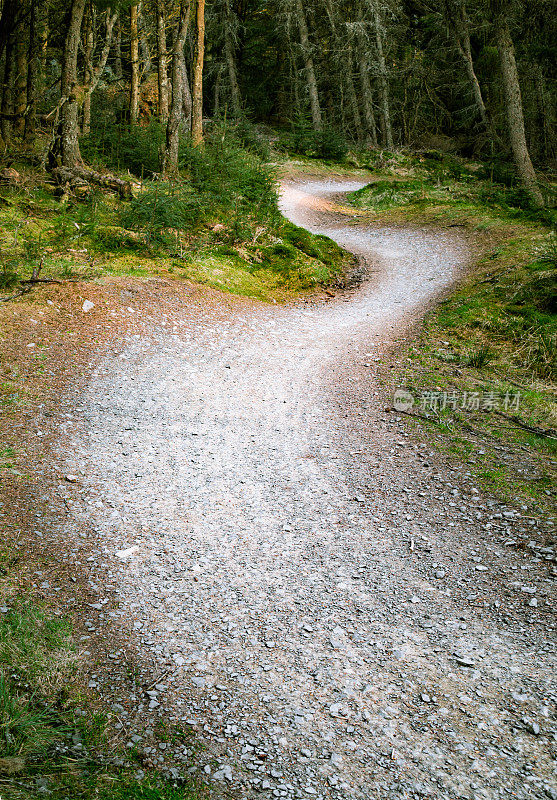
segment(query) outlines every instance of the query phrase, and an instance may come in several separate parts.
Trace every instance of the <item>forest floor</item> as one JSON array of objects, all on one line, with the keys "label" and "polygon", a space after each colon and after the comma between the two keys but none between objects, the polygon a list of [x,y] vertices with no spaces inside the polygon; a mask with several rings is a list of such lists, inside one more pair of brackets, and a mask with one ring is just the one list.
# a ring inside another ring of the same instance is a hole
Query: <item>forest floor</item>
[{"label": "forest floor", "polygon": [[[404,372],[420,318],[475,264],[485,243],[465,228],[361,218],[338,194],[358,189],[366,180],[291,174],[281,200],[284,213],[296,223],[331,237],[361,258],[366,279],[357,287],[278,306],[160,277],[48,286],[3,312],[4,360],[10,370],[3,456],[4,616],[14,641],[24,627],[31,630],[18,666],[25,680],[32,649],[59,654],[43,680],[58,700],[48,711],[64,733],[45,761],[24,762],[24,733],[0,783],[5,797],[27,797],[47,789],[55,796],[141,797],[150,784],[156,797],[213,797],[444,798],[557,797],[551,750],[555,739],[553,633],[555,534],[552,519],[497,496],[424,428],[393,409],[392,389],[407,389]],[[72,618],[79,632],[76,650],[65,645],[64,632],[34,624],[18,594],[23,586],[43,602],[49,618]],[[44,720],[25,724],[40,733]],[[152,770],[168,776],[161,785]]]}]

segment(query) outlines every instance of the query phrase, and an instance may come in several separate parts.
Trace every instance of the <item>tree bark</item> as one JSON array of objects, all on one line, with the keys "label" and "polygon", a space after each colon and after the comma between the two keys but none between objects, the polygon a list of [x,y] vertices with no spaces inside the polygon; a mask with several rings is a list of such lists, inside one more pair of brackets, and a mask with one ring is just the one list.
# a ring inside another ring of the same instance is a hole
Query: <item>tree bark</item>
[{"label": "tree bark", "polygon": [[343,41],[339,31],[334,7],[333,0],[325,0],[325,6],[331,29],[333,39],[335,54],[335,64],[341,81],[344,80],[348,102],[357,139],[359,141],[363,141],[363,130],[360,109],[353,79],[353,55],[351,41]]},{"label": "tree bark", "polygon": [[491,126],[478,78],[475,69],[471,50],[469,26],[466,10],[463,0],[445,0],[444,7],[445,19],[449,30],[453,37],[458,51],[462,59],[477,111],[483,127],[491,132]]},{"label": "tree bark", "polygon": [[[105,69],[107,63],[113,36],[113,32],[117,19],[117,11],[113,15],[109,6],[105,12],[105,35],[103,47],[99,60],[95,67],[89,59],[87,66],[87,82],[85,88],[85,94],[83,112],[83,120],[82,131],[84,135],[90,134],[91,112],[91,97],[96,88]],[[90,56],[91,60],[94,48],[91,45]]]},{"label": "tree bark", "polygon": [[241,99],[237,75],[235,52],[235,32],[233,28],[232,10],[230,6],[230,0],[224,0],[225,4],[224,34],[225,54],[230,86],[233,116],[238,119],[242,114]]},{"label": "tree bark", "polygon": [[139,41],[139,45],[141,57],[140,81],[144,75],[150,75],[152,64],[151,54],[149,49],[149,45],[147,37],[145,33],[145,22],[142,11],[142,4],[141,1],[138,5],[138,19]]},{"label": "tree bark", "polygon": [[77,60],[81,29],[86,0],[72,0],[69,23],[66,33],[64,45],[61,81],[61,95],[58,124],[54,133],[53,141],[48,154],[48,164],[51,169],[55,167],[75,167],[82,164],[78,138],[78,101],[79,87],[77,81]]},{"label": "tree bark", "polygon": [[164,0],[157,0],[156,5],[157,52],[158,86],[159,119],[163,124],[167,122],[169,110],[168,87],[167,48],[165,24],[166,26]]},{"label": "tree bark", "polygon": [[5,145],[10,141],[12,134],[14,106],[14,88],[16,72],[15,51],[15,38],[14,31],[11,31],[7,39],[5,46],[5,59],[3,77],[3,86],[0,121],[0,132]]},{"label": "tree bark", "polygon": [[22,3],[22,14],[24,15],[19,24],[16,32],[15,49],[16,70],[14,92],[14,121],[13,130],[17,137],[22,137],[24,133],[27,104],[28,66],[28,58],[29,48],[28,31],[29,27],[28,22],[31,9],[29,3]]},{"label": "tree bark", "polygon": [[515,164],[520,181],[534,204],[542,208],[544,204],[528,149],[525,132],[522,100],[513,44],[507,21],[502,12],[496,14],[495,27],[495,32],[503,85],[505,101],[505,109],[511,146]]},{"label": "tree bark", "polygon": [[24,139],[29,142],[34,139],[36,127],[36,108],[44,80],[44,72],[48,27],[48,0],[32,0],[29,31],[29,48],[27,82],[27,102],[28,106],[25,121]]},{"label": "tree bark", "polygon": [[295,0],[296,17],[299,30],[301,44],[310,101],[312,121],[313,127],[316,132],[322,130],[322,117],[314,66],[310,46],[307,24],[302,0]]},{"label": "tree bark", "polygon": [[373,93],[369,73],[366,41],[361,21],[357,25],[356,33],[358,46],[358,57],[360,74],[360,78],[366,135],[369,143],[373,146],[377,147],[377,130],[373,102]]},{"label": "tree bark", "polygon": [[[92,64],[94,51],[95,21],[96,23],[96,9],[91,5],[85,15],[85,45],[84,49],[85,65],[85,87],[91,85],[93,78],[93,68]],[[86,136],[90,133],[91,113],[91,94],[86,90],[83,102],[82,130],[82,134]]]},{"label": "tree bark", "polygon": [[388,78],[383,46],[383,36],[384,34],[380,11],[377,4],[377,0],[369,0],[369,4],[372,14],[374,27],[376,48],[378,63],[379,83],[381,107],[381,120],[383,135],[383,143],[389,149],[393,149],[393,141],[390,114],[389,89]]},{"label": "tree bark", "polygon": [[129,113],[130,125],[137,125],[139,114],[139,50],[138,27],[138,4],[133,4],[130,8],[130,51],[131,73],[129,108]]},{"label": "tree bark", "polygon": [[200,146],[203,141],[203,74],[205,39],[205,0],[197,0],[197,36],[193,86],[191,139],[194,147]]},{"label": "tree bark", "polygon": [[188,73],[187,71],[185,55],[182,51],[180,61],[180,68],[182,76],[182,90],[183,88],[182,104],[183,114],[185,123],[185,127],[187,130],[191,130],[192,111],[192,98]]},{"label": "tree bark", "polygon": [[113,49],[114,47],[114,57],[113,68],[116,79],[121,80],[123,76],[122,57],[122,23],[119,21],[116,28],[116,34],[114,38]]},{"label": "tree bark", "polygon": [[165,177],[176,177],[178,173],[179,135],[179,129],[182,116],[184,89],[183,81],[184,73],[182,67],[182,63],[184,59],[184,49],[189,26],[191,11],[191,0],[182,0],[180,7],[180,15],[172,52],[172,96],[168,122],[166,132],[166,145],[163,159],[162,172]]}]

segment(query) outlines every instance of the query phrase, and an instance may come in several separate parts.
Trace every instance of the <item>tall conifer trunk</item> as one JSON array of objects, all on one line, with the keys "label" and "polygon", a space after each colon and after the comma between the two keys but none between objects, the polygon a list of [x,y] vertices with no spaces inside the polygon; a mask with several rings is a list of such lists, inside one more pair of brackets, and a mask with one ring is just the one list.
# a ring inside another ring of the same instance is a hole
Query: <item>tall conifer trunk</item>
[{"label": "tall conifer trunk", "polygon": [[86,0],[72,0],[70,12],[70,19],[64,43],[61,82],[61,97],[58,122],[48,156],[48,163],[51,168],[58,166],[71,167],[81,166],[82,162],[78,139],[78,98],[79,88],[77,78],[77,62],[82,22],[85,8]]},{"label": "tall conifer trunk", "polygon": [[196,147],[202,144],[203,140],[203,74],[205,39],[205,0],[197,0],[196,16],[197,28],[196,54],[195,59],[193,83],[192,112],[192,118],[191,137],[193,146]]}]

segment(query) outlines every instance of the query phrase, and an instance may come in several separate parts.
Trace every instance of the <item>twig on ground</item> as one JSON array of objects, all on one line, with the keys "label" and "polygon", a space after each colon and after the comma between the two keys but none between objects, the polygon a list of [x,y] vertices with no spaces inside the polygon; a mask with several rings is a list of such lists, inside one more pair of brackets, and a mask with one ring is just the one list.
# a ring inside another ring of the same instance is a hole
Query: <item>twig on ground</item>
[{"label": "twig on ground", "polygon": [[509,415],[494,409],[494,413],[509,421],[514,423],[515,425],[539,436],[550,439],[557,439],[555,435],[555,431],[552,429],[545,430],[538,427],[530,425],[524,422],[519,418],[515,416]]}]

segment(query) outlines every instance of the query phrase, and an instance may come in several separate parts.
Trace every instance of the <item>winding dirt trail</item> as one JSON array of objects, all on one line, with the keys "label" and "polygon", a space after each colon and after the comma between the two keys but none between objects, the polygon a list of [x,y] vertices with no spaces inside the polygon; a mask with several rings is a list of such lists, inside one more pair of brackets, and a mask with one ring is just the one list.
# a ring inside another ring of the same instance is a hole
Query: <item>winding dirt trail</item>
[{"label": "winding dirt trail", "polygon": [[[75,561],[85,545],[92,554],[84,564],[100,599],[88,623],[93,632],[109,622],[133,633],[141,659],[160,677],[122,724],[149,761],[171,761],[178,773],[191,763],[181,744],[155,750],[139,721],[159,716],[191,726],[208,747],[197,756],[217,797],[352,798],[555,798],[550,749],[553,734],[550,644],[545,599],[551,589],[543,563],[510,552],[503,543],[523,521],[475,492],[470,477],[453,471],[380,405],[375,366],[436,296],[451,284],[470,256],[467,242],[452,231],[363,227],[335,213],[330,202],[339,191],[357,187],[341,180],[286,183],[281,200],[283,212],[296,223],[329,236],[367,260],[369,280],[328,303],[273,307],[248,301],[222,311],[184,304],[156,319],[143,320],[115,354],[105,354],[78,400],[75,431],[58,453],[65,472],[83,475],[83,500],[55,530],[68,561]],[[536,588],[540,609],[525,608],[525,583]],[[103,676],[98,691],[115,694],[110,676]]]}]

